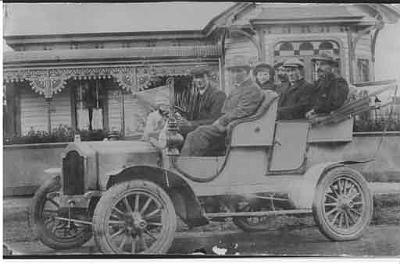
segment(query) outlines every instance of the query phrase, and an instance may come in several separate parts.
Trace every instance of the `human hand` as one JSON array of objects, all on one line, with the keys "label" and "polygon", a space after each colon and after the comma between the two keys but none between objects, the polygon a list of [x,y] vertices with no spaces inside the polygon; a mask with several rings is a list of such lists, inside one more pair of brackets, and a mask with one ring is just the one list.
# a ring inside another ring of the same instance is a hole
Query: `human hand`
[{"label": "human hand", "polygon": [[221,124],[219,121],[220,120],[216,120],[213,124],[213,126],[215,126],[220,132],[224,132],[228,129],[222,125]]}]

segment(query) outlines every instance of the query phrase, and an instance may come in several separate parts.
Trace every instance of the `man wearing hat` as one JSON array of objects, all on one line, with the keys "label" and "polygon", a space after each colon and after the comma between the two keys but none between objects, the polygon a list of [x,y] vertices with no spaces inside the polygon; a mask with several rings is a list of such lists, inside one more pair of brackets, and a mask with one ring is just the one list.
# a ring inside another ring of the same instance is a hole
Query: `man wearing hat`
[{"label": "man wearing hat", "polygon": [[339,108],[343,105],[347,98],[349,92],[349,88],[347,83],[345,79],[340,76],[334,69],[337,63],[332,57],[325,53],[320,54],[322,55],[312,58],[312,59],[316,64],[318,68],[317,72],[318,76],[318,79],[316,83],[316,92],[314,96],[313,105],[312,109],[307,113],[307,118],[311,118],[319,114],[328,114],[333,111]]},{"label": "man wearing hat", "polygon": [[296,58],[292,58],[287,60],[283,65],[285,68],[288,75],[289,86],[280,97],[279,105],[278,110],[278,119],[283,119],[287,120],[294,119],[301,119],[305,118],[306,113],[312,108],[312,99],[314,87],[313,85],[304,80],[304,66],[303,62]]},{"label": "man wearing hat", "polygon": [[221,110],[225,100],[226,96],[224,92],[218,89],[211,83],[210,78],[210,68],[207,66],[195,67],[191,72],[193,76],[193,80],[196,91],[193,102],[189,106],[188,112],[188,117],[191,121],[184,120],[179,123],[179,132],[184,136],[195,129],[201,125],[210,125],[218,118],[222,115]]},{"label": "man wearing hat", "polygon": [[227,68],[234,87],[232,87],[231,92],[225,101],[222,111],[223,115],[219,118],[211,125],[201,126],[192,132],[188,134],[181,152],[181,156],[204,156],[213,150],[225,147],[225,139],[227,131],[227,127],[232,121],[249,116],[256,111],[263,99],[263,93],[256,83],[250,78],[250,67],[248,61],[244,56],[235,56],[232,61],[228,61],[226,68]]},{"label": "man wearing hat", "polygon": [[273,67],[268,64],[263,62],[258,62],[254,67],[253,71],[253,75],[257,84],[259,85],[261,89],[266,90],[271,90],[275,91],[274,78],[275,73]]},{"label": "man wearing hat", "polygon": [[284,93],[289,86],[289,83],[285,68],[283,67],[284,61],[278,61],[278,62],[274,64],[274,68],[276,76],[276,84],[275,82],[276,88],[276,92],[280,95]]}]

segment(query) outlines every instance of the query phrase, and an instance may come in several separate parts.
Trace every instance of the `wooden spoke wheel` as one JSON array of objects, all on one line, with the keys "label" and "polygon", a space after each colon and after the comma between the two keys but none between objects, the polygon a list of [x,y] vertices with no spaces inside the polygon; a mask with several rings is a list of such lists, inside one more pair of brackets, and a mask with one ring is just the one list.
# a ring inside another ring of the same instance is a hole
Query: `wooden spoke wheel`
[{"label": "wooden spoke wheel", "polygon": [[360,173],[352,169],[345,167],[339,167],[331,170],[322,178],[317,186],[313,206],[313,212],[314,218],[322,233],[329,238],[336,241],[353,240],[359,238],[365,231],[371,220],[373,211],[373,203],[372,196],[368,187],[367,183]]},{"label": "wooden spoke wheel", "polygon": [[60,182],[60,176],[55,177],[50,179],[37,190],[31,204],[29,215],[29,223],[34,233],[39,239],[43,243],[48,246],[55,249],[68,249],[78,247],[85,243],[91,238],[92,234],[90,225],[80,224],[68,221],[55,219],[62,214],[63,218],[66,216],[65,211],[60,210],[59,201],[60,192],[61,187]]},{"label": "wooden spoke wheel", "polygon": [[127,181],[111,187],[100,199],[95,210],[93,220],[96,242],[103,253],[114,254],[137,254],[141,253],[150,254],[157,254],[166,253],[172,243],[176,228],[176,216],[174,207],[170,198],[161,187],[151,182],[140,180]]}]

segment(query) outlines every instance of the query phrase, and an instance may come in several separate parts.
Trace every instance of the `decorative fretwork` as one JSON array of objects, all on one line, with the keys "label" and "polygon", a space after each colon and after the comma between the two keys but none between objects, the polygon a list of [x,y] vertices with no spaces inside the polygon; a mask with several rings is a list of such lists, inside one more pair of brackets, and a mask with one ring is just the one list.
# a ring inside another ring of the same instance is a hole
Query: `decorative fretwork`
[{"label": "decorative fretwork", "polygon": [[102,67],[57,68],[49,69],[37,69],[33,70],[29,69],[4,69],[4,78],[5,82],[18,82],[26,80],[29,82],[35,92],[45,96],[45,98],[52,98],[54,94],[59,93],[65,86],[67,79],[101,79],[114,78],[122,88],[133,93],[140,91],[146,88],[146,83],[154,76],[180,76],[189,75],[191,70],[196,65],[177,65],[171,66],[168,65],[164,66],[142,66],[138,67],[130,66]]}]

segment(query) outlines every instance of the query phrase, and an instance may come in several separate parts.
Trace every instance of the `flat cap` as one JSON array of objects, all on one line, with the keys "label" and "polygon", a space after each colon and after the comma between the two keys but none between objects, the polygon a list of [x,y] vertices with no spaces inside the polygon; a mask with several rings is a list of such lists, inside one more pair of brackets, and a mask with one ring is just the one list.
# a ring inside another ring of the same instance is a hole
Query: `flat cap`
[{"label": "flat cap", "polygon": [[320,55],[312,57],[311,60],[314,61],[324,61],[329,63],[333,63],[332,64],[337,62],[333,57],[326,53],[321,53]]},{"label": "flat cap", "polygon": [[287,60],[283,63],[284,68],[285,67],[304,67],[304,63],[300,60],[296,58],[291,58]]}]

